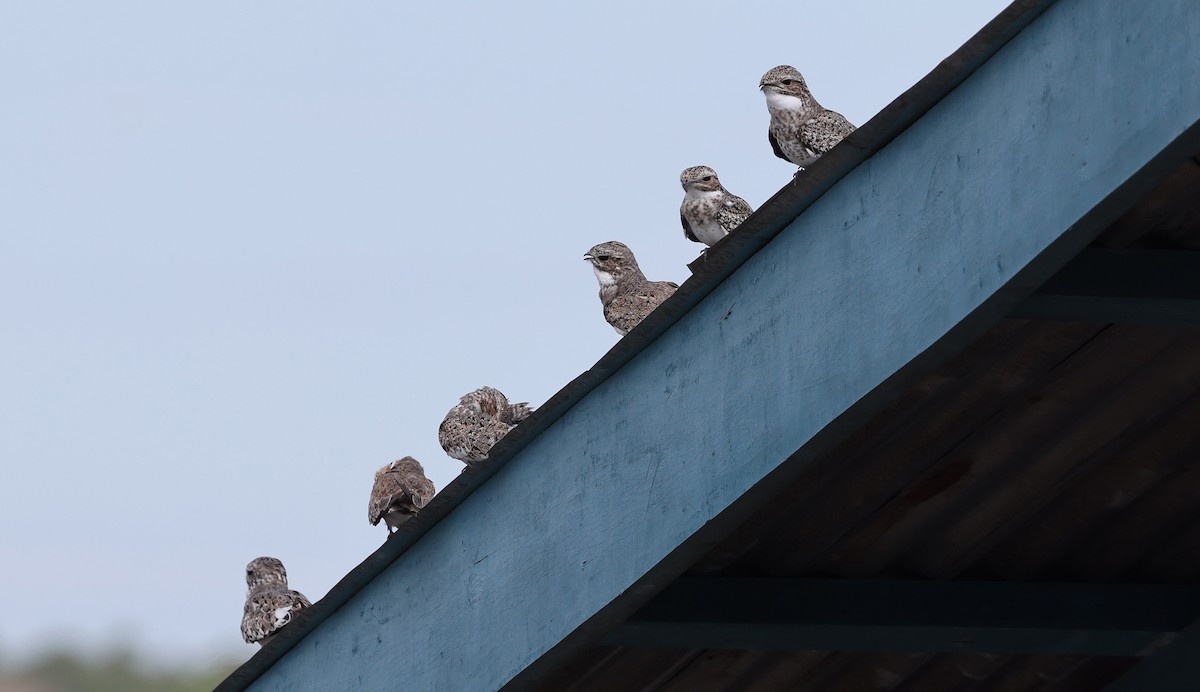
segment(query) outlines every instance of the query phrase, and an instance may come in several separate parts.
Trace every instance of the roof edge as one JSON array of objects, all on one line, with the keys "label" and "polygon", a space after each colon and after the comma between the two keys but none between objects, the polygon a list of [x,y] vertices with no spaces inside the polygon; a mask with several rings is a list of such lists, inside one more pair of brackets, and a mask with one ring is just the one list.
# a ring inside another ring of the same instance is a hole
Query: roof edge
[{"label": "roof edge", "polygon": [[[303,612],[215,688],[218,692],[246,689],[324,621],[341,608],[500,469],[584,397],[640,353],[795,220],[834,185],[920,119],[1045,10],[1056,0],[1016,0],[925,76],[762,205],[739,229],[708,250],[706,257],[691,264],[694,274],[663,304],[614,345],[596,364],[563,387],[496,445],[487,461],[468,468],[435,496],[432,501],[329,590],[326,595]],[[520,674],[509,683],[518,683],[527,676]],[[567,639],[575,639],[584,633],[577,631]]]}]

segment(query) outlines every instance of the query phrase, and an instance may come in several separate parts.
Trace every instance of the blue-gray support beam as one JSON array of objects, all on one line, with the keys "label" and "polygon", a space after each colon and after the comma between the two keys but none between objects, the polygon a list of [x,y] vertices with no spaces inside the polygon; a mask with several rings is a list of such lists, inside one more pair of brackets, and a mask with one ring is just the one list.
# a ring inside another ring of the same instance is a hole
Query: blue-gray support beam
[{"label": "blue-gray support beam", "polygon": [[604,645],[662,648],[812,650],[1110,656],[1144,656],[1200,617],[1200,585],[1097,584],[704,577],[684,577],[668,587],[601,640]]},{"label": "blue-gray support beam", "polygon": [[1090,248],[1083,251],[1018,307],[1013,316],[1023,318],[1114,323],[1169,324],[1200,324],[1200,251],[1128,249],[1124,250]]},{"label": "blue-gray support beam", "polygon": [[417,518],[409,534],[393,539],[226,682],[225,689],[424,689],[483,690],[528,684],[559,656],[612,628],[681,572],[783,480],[849,432],[900,385],[926,372],[1019,304],[1160,177],[1200,148],[1200,3],[1188,0],[1124,3],[1099,0],[1060,0],[1038,15],[1047,2],[1017,2],[1003,23],[948,62],[768,203],[709,257],[708,267],[598,365],[526,423],[486,469],[469,474]]},{"label": "blue-gray support beam", "polygon": [[1193,692],[1200,688],[1200,621],[1196,621],[1182,631],[1177,638],[1151,655],[1113,683],[1105,688],[1103,692]]}]

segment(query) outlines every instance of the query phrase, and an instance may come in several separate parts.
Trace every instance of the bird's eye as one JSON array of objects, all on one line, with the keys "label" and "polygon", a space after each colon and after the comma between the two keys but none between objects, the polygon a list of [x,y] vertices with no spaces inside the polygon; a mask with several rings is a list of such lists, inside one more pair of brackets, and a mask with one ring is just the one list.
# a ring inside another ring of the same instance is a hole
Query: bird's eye
[{"label": "bird's eye", "polygon": [[701,179],[704,181],[710,181],[712,180],[712,176],[706,176]]},{"label": "bird's eye", "polygon": [[603,262],[609,260],[611,256],[609,255],[597,255],[597,259]]},{"label": "bird's eye", "polygon": [[781,82],[785,85],[791,85],[793,80],[789,79],[785,79]]}]

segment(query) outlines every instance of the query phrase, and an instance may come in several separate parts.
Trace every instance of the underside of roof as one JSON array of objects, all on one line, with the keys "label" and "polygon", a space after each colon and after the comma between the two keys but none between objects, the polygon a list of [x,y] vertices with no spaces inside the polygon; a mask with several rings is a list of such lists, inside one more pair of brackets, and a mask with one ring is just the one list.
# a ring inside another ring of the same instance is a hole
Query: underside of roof
[{"label": "underside of roof", "polygon": [[[1176,640],[1179,632],[1200,618],[1200,349],[1200,154],[1198,150],[1015,312],[1041,317],[1003,319],[939,368],[910,386],[837,448],[821,457],[639,612],[543,682],[544,688],[563,691],[910,690],[1098,690]],[[1159,679],[1147,689],[1174,689]]]},{"label": "underside of roof", "polygon": [[1191,0],[1115,3],[1099,0],[1017,1],[938,68],[777,194],[708,254],[674,296],[501,442],[486,465],[470,469],[218,689],[306,689],[801,690],[1016,690],[1169,689],[1200,674],[1200,476],[1200,260],[1200,6]]}]

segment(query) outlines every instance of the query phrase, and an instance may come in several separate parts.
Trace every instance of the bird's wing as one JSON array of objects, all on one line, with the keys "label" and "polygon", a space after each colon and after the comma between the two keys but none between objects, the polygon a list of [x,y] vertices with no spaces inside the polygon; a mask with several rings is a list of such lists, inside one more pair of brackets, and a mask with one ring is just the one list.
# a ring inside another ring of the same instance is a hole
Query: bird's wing
[{"label": "bird's wing", "polygon": [[618,295],[605,308],[605,315],[610,324],[620,331],[627,333],[659,305],[674,293],[678,286],[672,282],[660,281],[645,281],[633,289]]},{"label": "bird's wing", "polygon": [[634,295],[630,294],[616,297],[604,307],[604,313],[607,321],[622,335],[627,334],[646,314],[637,310],[639,306]]},{"label": "bird's wing", "polygon": [[252,594],[248,597],[245,605],[241,628],[244,640],[251,644],[270,635],[291,621],[296,613],[311,606],[309,600],[296,590],[276,590]]},{"label": "bird's wing", "polygon": [[768,127],[768,137],[774,153],[777,157],[790,162],[790,161],[779,146],[777,139],[772,129]]},{"label": "bird's wing", "polygon": [[311,603],[304,595],[297,591],[293,590],[289,590],[288,593],[295,607],[292,612],[295,613],[305,608],[311,607]]},{"label": "bird's wing", "polygon": [[806,121],[801,125],[800,134],[801,139],[807,147],[814,151],[818,156],[825,153],[831,149],[855,129],[843,115],[827,110],[823,110]]},{"label": "bird's wing", "polygon": [[467,427],[471,412],[464,406],[456,404],[448,413],[440,425],[438,433],[439,443],[449,456],[460,461],[468,462],[481,460],[476,458],[468,443]]},{"label": "bird's wing", "polygon": [[268,610],[264,606],[259,594],[248,596],[244,608],[244,613],[241,623],[241,632],[246,643],[253,643],[258,641],[269,634],[273,620],[267,617]]},{"label": "bird's wing", "polygon": [[638,293],[642,300],[653,303],[652,309],[672,295],[678,288],[677,283],[666,281],[648,281],[643,284],[642,288]]},{"label": "bird's wing", "polygon": [[450,457],[469,463],[483,461],[494,444],[507,433],[512,426],[493,417],[481,415],[463,406],[456,406],[447,415],[439,428],[439,443]]},{"label": "bird's wing", "polygon": [[403,490],[397,473],[381,472],[376,474],[375,481],[371,492],[368,510],[368,519],[372,525],[377,525],[387,511],[395,495]]},{"label": "bird's wing", "polygon": [[427,505],[436,493],[435,485],[428,478],[414,474],[409,480],[407,491],[414,509],[420,509]]},{"label": "bird's wing", "polygon": [[718,223],[728,232],[732,231],[749,217],[753,211],[750,205],[743,199],[735,195],[727,193],[727,197],[719,209],[716,216]]},{"label": "bird's wing", "polygon": [[700,242],[694,234],[690,225],[683,213],[681,211],[680,217],[683,228],[685,232],[685,238],[690,241],[696,242]]}]

